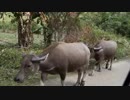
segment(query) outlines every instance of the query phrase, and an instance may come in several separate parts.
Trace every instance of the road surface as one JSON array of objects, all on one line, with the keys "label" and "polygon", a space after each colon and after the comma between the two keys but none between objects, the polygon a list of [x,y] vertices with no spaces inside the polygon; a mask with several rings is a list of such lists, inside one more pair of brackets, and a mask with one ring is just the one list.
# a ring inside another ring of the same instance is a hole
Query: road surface
[{"label": "road surface", "polygon": [[[129,70],[130,70],[130,59],[125,59],[127,60],[117,61],[119,62],[114,62],[113,65],[112,71],[104,69],[102,69],[102,72],[96,72],[95,70],[94,75],[95,76],[86,76],[86,82],[85,86],[122,86],[122,85],[125,80]],[[67,74],[66,80],[65,81],[65,85],[68,86],[73,86],[74,84],[77,80],[77,74],[73,73],[75,74]],[[58,77],[53,79],[49,79],[45,82],[45,86],[61,86],[60,78],[58,75]]]}]

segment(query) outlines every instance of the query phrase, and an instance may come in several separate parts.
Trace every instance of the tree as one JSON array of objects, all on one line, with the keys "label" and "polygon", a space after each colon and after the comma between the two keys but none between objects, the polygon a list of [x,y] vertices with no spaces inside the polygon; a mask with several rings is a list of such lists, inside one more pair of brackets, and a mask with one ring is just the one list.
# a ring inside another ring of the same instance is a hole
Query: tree
[{"label": "tree", "polygon": [[63,41],[66,35],[69,35],[71,33],[72,35],[72,31],[77,31],[77,28],[79,28],[78,24],[79,26],[78,20],[77,20],[79,15],[81,14],[77,12],[44,12],[46,13],[40,12],[40,15],[41,23],[43,27],[43,31],[44,39],[45,47],[51,44],[53,40],[54,41],[56,42],[61,41]]},{"label": "tree", "polygon": [[18,23],[18,46],[23,47],[30,47],[28,46],[32,45],[33,41],[33,35],[31,29],[32,15],[32,13],[30,12],[11,12],[14,14],[15,18],[16,21],[17,19]]}]

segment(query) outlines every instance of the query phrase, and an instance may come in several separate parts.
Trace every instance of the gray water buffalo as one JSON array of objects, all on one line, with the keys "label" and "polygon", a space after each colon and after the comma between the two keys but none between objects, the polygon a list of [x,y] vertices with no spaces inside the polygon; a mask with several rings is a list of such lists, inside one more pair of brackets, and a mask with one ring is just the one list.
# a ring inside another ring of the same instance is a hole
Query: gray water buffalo
[{"label": "gray water buffalo", "polygon": [[[94,56],[93,54],[93,56],[97,62],[96,65],[97,67],[98,65],[98,71],[101,71],[101,63],[104,61],[106,61],[106,69],[107,69],[111,70],[112,68],[112,62],[115,56],[117,48],[117,43],[115,41],[109,40],[101,40],[94,46],[93,51]],[[109,63],[110,62],[111,62],[110,66],[108,69]]]},{"label": "gray water buffalo", "polygon": [[[84,86],[85,84],[85,78],[87,73],[87,69],[89,65],[90,53],[90,51],[86,45],[82,43],[68,43],[61,42],[57,43],[56,43],[50,46],[45,50],[44,51],[40,56],[33,55],[24,55],[22,61],[20,70],[14,79],[14,81],[19,82],[23,82],[25,78],[25,77],[29,72],[31,70],[40,70],[41,72],[41,80],[40,82],[42,86],[43,86],[47,76],[47,74],[59,74],[61,79],[61,85],[64,86],[64,81],[66,77],[67,72],[72,72],[77,71],[78,73],[78,78],[76,83],[75,86]],[[39,69],[35,66],[39,65]],[[83,73],[83,77],[82,75]]]}]

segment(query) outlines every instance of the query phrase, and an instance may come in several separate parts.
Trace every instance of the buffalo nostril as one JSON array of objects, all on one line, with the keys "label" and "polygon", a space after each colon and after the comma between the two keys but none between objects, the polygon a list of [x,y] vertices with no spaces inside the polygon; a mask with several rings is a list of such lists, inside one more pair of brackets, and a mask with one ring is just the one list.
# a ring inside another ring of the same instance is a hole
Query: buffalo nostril
[{"label": "buffalo nostril", "polygon": [[17,82],[21,80],[17,78],[14,78],[15,79],[13,80]]}]

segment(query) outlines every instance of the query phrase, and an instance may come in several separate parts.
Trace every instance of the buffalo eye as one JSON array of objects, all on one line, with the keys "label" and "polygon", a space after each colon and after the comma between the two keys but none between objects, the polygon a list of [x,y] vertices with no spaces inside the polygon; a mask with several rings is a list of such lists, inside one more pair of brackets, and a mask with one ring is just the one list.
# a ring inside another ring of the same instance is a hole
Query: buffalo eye
[{"label": "buffalo eye", "polygon": [[27,67],[30,67],[32,65],[27,65]]}]

